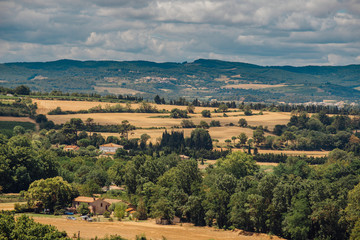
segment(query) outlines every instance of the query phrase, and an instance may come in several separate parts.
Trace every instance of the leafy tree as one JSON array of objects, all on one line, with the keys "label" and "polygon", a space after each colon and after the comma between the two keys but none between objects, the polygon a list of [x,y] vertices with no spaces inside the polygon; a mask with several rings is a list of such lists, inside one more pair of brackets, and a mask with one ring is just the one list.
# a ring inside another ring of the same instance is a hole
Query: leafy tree
[{"label": "leafy tree", "polygon": [[170,117],[173,118],[188,118],[187,111],[185,110],[181,110],[177,108],[175,108],[171,110]]},{"label": "leafy tree", "polygon": [[189,113],[194,113],[195,109],[195,106],[191,104],[190,103],[187,107],[188,114]]},{"label": "leafy tree", "polygon": [[37,223],[32,219],[27,216],[23,215],[16,218],[16,221],[12,214],[8,212],[2,212],[0,215],[0,239],[9,240],[27,239],[31,239],[47,240],[51,239],[58,240],[71,240],[67,236],[66,232],[61,232],[57,230],[54,226]]},{"label": "leafy tree", "polygon": [[235,178],[239,179],[246,176],[255,174],[255,173],[259,171],[259,167],[256,163],[256,162],[253,158],[253,157],[240,151],[239,151],[231,153],[224,158],[220,159],[216,163],[219,169],[229,174],[232,174]]},{"label": "leafy tree", "polygon": [[227,112],[228,110],[228,106],[225,104],[220,104],[219,108],[218,106],[218,111],[221,112]]},{"label": "leafy tree", "polygon": [[214,120],[213,119],[210,123],[210,127],[220,127],[221,125],[220,126],[220,121]]},{"label": "leafy tree", "polygon": [[85,126],[86,126],[88,131],[89,131],[90,136],[91,136],[91,132],[95,131],[94,130],[94,124],[95,126],[94,119],[92,118],[87,118],[85,121]]},{"label": "leafy tree", "polygon": [[247,116],[251,116],[253,114],[251,108],[250,110],[250,106],[248,105],[246,105],[244,109],[244,114]]},{"label": "leafy tree", "polygon": [[166,221],[171,222],[175,215],[175,211],[173,207],[171,202],[167,199],[163,197],[162,197],[153,205],[152,209],[152,213],[153,217],[168,220]]},{"label": "leafy tree", "polygon": [[241,133],[238,137],[238,138],[240,142],[240,144],[245,145],[247,141],[248,138],[246,134],[245,133]]},{"label": "leafy tree", "polygon": [[52,211],[55,209],[60,209],[65,207],[72,202],[73,199],[78,195],[75,190],[68,182],[64,181],[62,177],[54,177],[56,178],[41,179],[33,182],[30,186],[27,192],[25,192],[25,198],[28,202],[30,206],[34,206],[35,202],[40,202],[44,208],[50,209]]},{"label": "leafy tree", "polygon": [[346,216],[346,220],[350,222],[352,227],[358,222],[360,221],[360,184],[359,182],[352,190],[348,192],[348,203],[345,209]]},{"label": "leafy tree", "polygon": [[156,95],[154,98],[154,102],[157,104],[161,104],[161,99],[159,95]]},{"label": "leafy tree", "polygon": [[118,126],[118,131],[120,134],[120,136],[126,139],[128,139],[128,132],[134,130],[135,130],[135,126],[131,125],[128,120],[123,120],[121,124],[119,125]]},{"label": "leafy tree", "polygon": [[88,204],[84,203],[81,203],[77,209],[77,212],[81,214],[79,215],[86,215],[90,213],[90,210]]},{"label": "leafy tree", "polygon": [[190,146],[191,148],[199,150],[200,149],[205,149],[210,150],[213,148],[212,143],[212,141],[210,135],[208,131],[203,129],[197,128],[191,132],[190,142]]},{"label": "leafy tree", "polygon": [[137,206],[137,214],[138,212],[137,218],[140,220],[146,220],[148,217],[147,212],[147,208],[143,200],[141,199],[140,199]]},{"label": "leafy tree", "polygon": [[311,210],[308,202],[305,197],[300,197],[300,199],[295,199],[294,203],[292,205],[290,210],[285,216],[283,223],[283,228],[285,235],[293,239],[297,240],[308,239],[308,235],[310,230],[311,222],[309,216],[311,212]]},{"label": "leafy tree", "polygon": [[201,120],[198,127],[205,129],[208,129],[209,127],[208,123],[202,120]]},{"label": "leafy tree", "polygon": [[282,134],[286,128],[286,125],[275,125],[273,132],[273,134],[277,135],[278,136],[282,135]]},{"label": "leafy tree", "polygon": [[65,138],[65,140],[64,138],[65,143],[70,144],[75,144],[77,140],[77,132],[75,126],[68,122],[64,124],[60,132]]},{"label": "leafy tree", "polygon": [[203,110],[201,113],[202,116],[206,118],[210,118],[211,116],[210,110]]},{"label": "leafy tree", "polygon": [[181,126],[184,128],[195,128],[196,126],[193,122],[193,121],[185,119],[183,121],[182,119]]},{"label": "leafy tree", "polygon": [[127,204],[120,202],[121,203],[117,203],[115,204],[114,213],[114,217],[116,217],[120,222],[123,217],[124,219],[125,214],[125,211],[127,207]]},{"label": "leafy tree", "polygon": [[240,127],[246,127],[248,124],[246,120],[247,119],[242,118],[240,119],[239,119],[238,123]]},{"label": "leafy tree", "polygon": [[253,132],[253,138],[256,144],[260,144],[261,143],[265,140],[264,131],[262,129],[258,128],[254,131]]},{"label": "leafy tree", "polygon": [[29,95],[30,93],[30,88],[24,85],[19,85],[21,86],[17,86],[14,90],[14,94],[15,93],[19,95]]},{"label": "leafy tree", "polygon": [[46,116],[47,115],[42,114],[38,114],[35,119],[36,122],[39,123],[47,122],[48,120]]},{"label": "leafy tree", "polygon": [[22,135],[26,133],[24,132],[26,132],[24,127],[20,126],[15,126],[13,130],[14,134],[17,135]]},{"label": "leafy tree", "polygon": [[145,133],[140,136],[140,141],[146,144],[147,141],[151,138],[150,135],[149,135]]}]

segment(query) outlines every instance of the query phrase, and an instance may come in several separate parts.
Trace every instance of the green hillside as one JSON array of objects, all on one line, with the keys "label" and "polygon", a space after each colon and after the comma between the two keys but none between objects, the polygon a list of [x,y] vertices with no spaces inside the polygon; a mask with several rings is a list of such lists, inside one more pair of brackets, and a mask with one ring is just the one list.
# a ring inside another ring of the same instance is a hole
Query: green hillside
[{"label": "green hillside", "polygon": [[[32,91],[45,91],[60,90],[66,92],[91,92],[121,94],[138,94],[146,98],[152,99],[156,93],[166,98],[177,98],[181,96],[191,98],[227,100],[263,101],[270,102],[274,101],[297,102],[332,100],[358,101],[360,93],[356,88],[360,86],[360,65],[338,66],[308,66],[302,67],[280,66],[261,66],[245,63],[200,59],[190,63],[159,63],[144,61],[86,61],[64,60],[49,62],[6,63],[0,65],[0,82],[3,87],[13,87],[20,84],[24,84],[30,87]],[[268,86],[259,89],[258,85],[251,86],[242,84],[255,84],[278,85],[275,89]]]}]

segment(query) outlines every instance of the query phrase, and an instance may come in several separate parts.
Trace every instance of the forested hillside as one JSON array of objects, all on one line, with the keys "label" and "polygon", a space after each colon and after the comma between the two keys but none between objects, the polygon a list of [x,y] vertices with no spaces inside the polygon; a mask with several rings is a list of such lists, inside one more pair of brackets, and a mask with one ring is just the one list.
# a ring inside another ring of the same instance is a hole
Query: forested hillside
[{"label": "forested hillside", "polygon": [[200,59],[190,63],[158,63],[142,61],[86,61],[64,60],[49,62],[8,63],[0,64],[0,82],[3,87],[12,87],[22,84],[29,86],[32,91],[51,91],[55,89],[66,92],[90,92],[120,94],[125,95],[134,94],[150,99],[157,94],[168,99],[182,96],[191,99],[196,97],[203,100],[219,99],[217,100],[274,101],[297,102],[332,100],[342,100],[357,101],[360,96],[360,91],[356,88],[360,86],[360,65],[339,66],[273,67],[267,67],[243,63]]}]

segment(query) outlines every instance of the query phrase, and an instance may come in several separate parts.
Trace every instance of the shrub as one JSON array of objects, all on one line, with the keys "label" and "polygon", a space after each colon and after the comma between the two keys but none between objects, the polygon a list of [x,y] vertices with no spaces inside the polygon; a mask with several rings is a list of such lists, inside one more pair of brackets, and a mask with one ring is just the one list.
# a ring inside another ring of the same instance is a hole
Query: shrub
[{"label": "shrub", "polygon": [[203,117],[210,118],[211,116],[210,110],[203,110],[201,113]]},{"label": "shrub", "polygon": [[103,215],[104,217],[105,218],[109,218],[111,213],[109,211],[105,211]]}]

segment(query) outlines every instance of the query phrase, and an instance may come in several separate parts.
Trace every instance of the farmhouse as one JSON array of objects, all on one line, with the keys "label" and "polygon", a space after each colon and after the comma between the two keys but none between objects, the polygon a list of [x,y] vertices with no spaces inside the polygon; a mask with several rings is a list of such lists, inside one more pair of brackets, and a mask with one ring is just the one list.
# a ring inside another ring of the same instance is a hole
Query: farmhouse
[{"label": "farmhouse", "polygon": [[105,201],[102,199],[91,197],[87,197],[79,196],[73,200],[73,202],[72,206],[77,209],[80,205],[82,203],[88,204],[90,212],[96,214],[102,214],[107,211],[111,204],[110,203]]},{"label": "farmhouse", "polygon": [[105,154],[115,154],[117,149],[119,148],[123,148],[123,146],[121,145],[116,144],[112,143],[108,143],[108,144],[101,145],[100,147],[100,151],[102,151],[104,155]]},{"label": "farmhouse", "polygon": [[96,214],[102,214],[107,211],[111,205],[111,204],[121,202],[121,200],[113,199],[102,199],[93,197],[89,197],[79,196],[73,200],[73,202],[72,206],[77,209],[80,205],[82,203],[88,204],[90,212]]},{"label": "farmhouse", "polygon": [[68,145],[64,147],[63,150],[66,151],[74,151],[79,150],[79,147],[75,145]]}]

